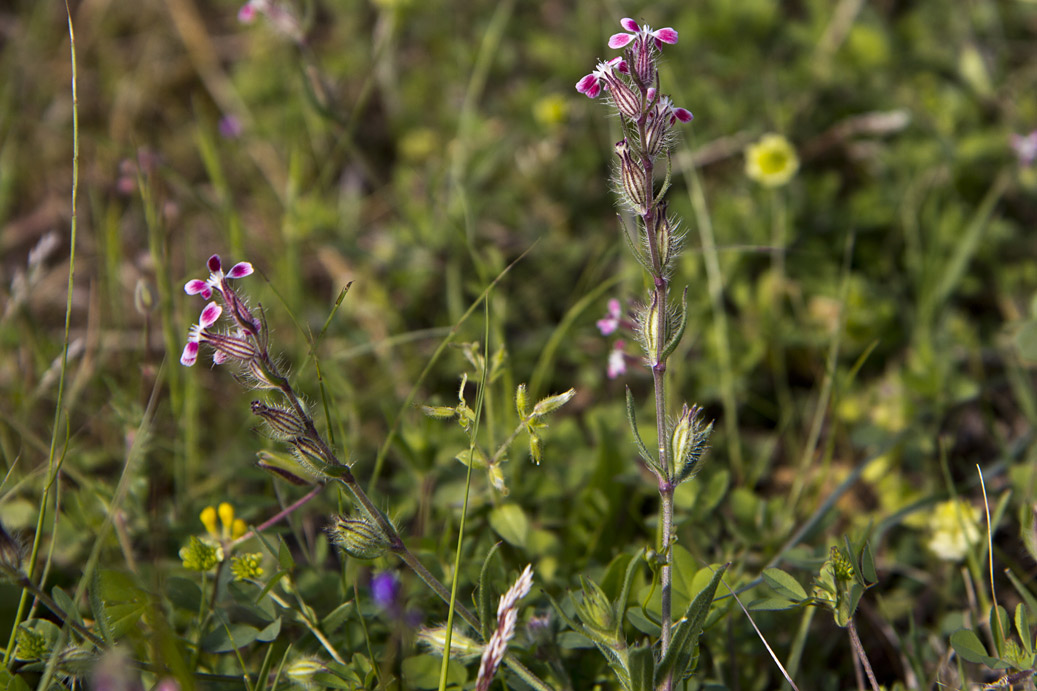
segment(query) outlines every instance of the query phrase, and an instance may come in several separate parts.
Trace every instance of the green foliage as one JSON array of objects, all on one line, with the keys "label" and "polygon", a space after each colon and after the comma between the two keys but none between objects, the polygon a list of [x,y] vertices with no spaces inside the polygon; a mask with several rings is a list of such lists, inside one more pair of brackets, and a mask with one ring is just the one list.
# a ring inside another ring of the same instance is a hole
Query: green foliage
[{"label": "green foliage", "polygon": [[[391,518],[410,551],[475,614],[470,655],[448,664],[448,688],[471,688],[508,574],[531,562],[536,576],[508,650],[550,688],[652,688],[667,674],[695,673],[689,688],[778,688],[783,679],[758,636],[764,637],[800,689],[844,688],[855,672],[844,627],[854,622],[885,688],[938,681],[955,688],[1032,676],[1037,593],[1028,575],[1035,538],[1037,275],[1033,237],[1037,168],[1014,153],[1011,136],[1037,128],[1037,40],[1033,2],[895,3],[654,2],[623,6],[631,18],[680,31],[660,66],[663,90],[696,114],[657,169],[655,193],[682,222],[660,249],[671,289],[663,334],[646,334],[666,358],[663,426],[629,321],[650,306],[652,260],[632,219],[617,213],[606,179],[620,120],[572,89],[619,29],[613,7],[596,3],[288,2],[306,40],[264,15],[248,26],[235,20],[240,3],[73,3],[79,108],[73,130],[68,23],[63,4],[16,0],[4,8],[0,63],[0,443],[0,689],[92,687],[116,648],[120,683],[205,688],[438,688],[439,659],[416,643],[417,628],[446,621],[446,605],[400,560],[378,521]],[[266,391],[243,391],[232,366],[183,368],[176,362],[204,301],[182,291],[212,253],[257,267],[244,290],[306,411],[345,465],[326,467],[310,446],[293,446],[301,417]],[[800,165],[783,187],[765,188],[745,174],[745,149],[775,131],[792,146]],[[228,500],[256,537],[204,534],[199,511]],[[663,564],[672,568],[673,646],[661,654]],[[449,572],[469,464],[473,469],[460,572]],[[594,325],[612,296],[623,306],[620,329],[604,339]],[[659,488],[674,484],[672,540],[664,544]],[[391,571],[401,582],[392,602],[375,601],[372,578]],[[625,341],[627,374],[610,381],[604,369],[617,340]],[[350,549],[336,550],[335,515],[357,522]],[[373,512],[342,488],[349,475],[370,491]],[[760,635],[715,580],[718,572],[746,604]],[[70,208],[73,134],[79,143],[77,208]],[[946,501],[971,507],[952,522],[936,522]],[[701,405],[698,428],[680,414],[683,400]],[[977,464],[990,497],[990,548]],[[509,688],[523,686],[507,661],[499,673]],[[77,223],[75,262],[70,257],[72,213]],[[685,462],[663,467],[658,448]],[[472,385],[486,380],[481,409]]]}]

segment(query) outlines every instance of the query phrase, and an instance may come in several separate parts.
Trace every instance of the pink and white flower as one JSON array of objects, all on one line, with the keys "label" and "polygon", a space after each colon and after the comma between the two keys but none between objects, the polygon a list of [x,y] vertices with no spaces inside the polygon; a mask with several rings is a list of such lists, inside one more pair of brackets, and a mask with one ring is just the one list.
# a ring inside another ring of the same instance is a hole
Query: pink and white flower
[{"label": "pink and white flower", "polygon": [[642,27],[634,20],[630,18],[625,18],[620,21],[621,26],[631,33],[617,33],[610,37],[608,44],[610,48],[615,49],[624,47],[639,37],[644,41],[649,37],[653,38],[656,47],[661,49],[663,44],[676,44],[678,40],[678,35],[677,31],[669,27],[653,31],[650,26],[646,25]]},{"label": "pink and white flower", "polygon": [[603,336],[607,336],[614,332],[620,326],[622,313],[621,305],[618,299],[612,298],[607,303],[607,317],[597,320],[596,325]]},{"label": "pink and white flower", "polygon": [[1026,135],[1011,134],[1011,146],[1022,166],[1031,166],[1037,158],[1037,129]]},{"label": "pink and white flower", "polygon": [[607,87],[611,80],[619,81],[614,74],[613,69],[625,74],[629,72],[626,62],[620,56],[607,61],[600,61],[592,73],[584,76],[576,85],[577,92],[584,94],[590,98],[595,98],[602,92],[603,82]]},{"label": "pink and white flower", "polygon": [[626,355],[624,351],[625,343],[622,339],[616,341],[611,352],[609,353],[607,369],[607,375],[609,379],[614,379],[626,373]]},{"label": "pink and white flower", "polygon": [[223,309],[220,305],[214,302],[209,302],[200,315],[199,322],[191,327],[187,343],[180,358],[181,364],[188,367],[192,366],[196,363],[200,342],[206,334],[206,330],[216,322],[222,313]]},{"label": "pink and white flower", "polygon": [[192,279],[185,284],[185,292],[189,295],[199,294],[206,300],[211,299],[213,289],[222,293],[228,286],[225,280],[241,278],[250,275],[254,272],[253,266],[248,262],[240,262],[236,264],[225,274],[222,270],[222,265],[219,255],[215,254],[208,259],[207,264],[210,274],[208,280]]}]

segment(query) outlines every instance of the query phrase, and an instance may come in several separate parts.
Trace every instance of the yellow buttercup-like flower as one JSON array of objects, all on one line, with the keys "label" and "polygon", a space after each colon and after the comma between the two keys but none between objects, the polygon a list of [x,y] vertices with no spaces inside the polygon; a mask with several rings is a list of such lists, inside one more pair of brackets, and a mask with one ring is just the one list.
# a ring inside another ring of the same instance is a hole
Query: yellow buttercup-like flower
[{"label": "yellow buttercup-like flower", "polygon": [[946,561],[959,561],[964,558],[970,548],[978,544],[981,539],[979,520],[981,515],[977,508],[961,500],[948,500],[937,505],[931,514],[927,525],[932,534],[928,544],[930,550],[939,558]]},{"label": "yellow buttercup-like flower", "polygon": [[795,175],[799,166],[799,160],[792,145],[784,136],[776,134],[766,134],[758,142],[749,146],[746,150],[746,174],[752,179],[768,187],[775,187],[784,185]]}]

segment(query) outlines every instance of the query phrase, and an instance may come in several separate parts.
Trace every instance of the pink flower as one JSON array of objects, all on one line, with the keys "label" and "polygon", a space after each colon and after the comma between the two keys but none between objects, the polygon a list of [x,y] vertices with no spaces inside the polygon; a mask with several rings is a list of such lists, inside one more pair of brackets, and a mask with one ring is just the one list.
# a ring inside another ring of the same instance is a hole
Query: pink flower
[{"label": "pink flower", "polygon": [[614,379],[626,373],[626,357],[624,352],[625,342],[620,339],[615,342],[613,349],[609,354],[607,370],[607,375],[609,379]]},{"label": "pink flower", "polygon": [[206,334],[206,330],[216,322],[222,313],[223,309],[220,305],[214,302],[209,302],[200,315],[199,322],[191,327],[188,340],[180,359],[181,364],[188,367],[192,366],[196,363],[200,342]]},{"label": "pink flower", "polygon": [[607,316],[597,321],[596,323],[599,330],[603,336],[607,336],[614,332],[620,325],[620,319],[622,315],[620,301],[612,297],[607,304]]},{"label": "pink flower", "polygon": [[226,275],[223,271],[219,255],[215,254],[208,259],[207,264],[210,274],[208,280],[192,279],[185,284],[185,292],[189,295],[199,294],[206,300],[211,299],[213,288],[222,294],[227,287],[226,280],[241,278],[252,274],[254,270],[250,262],[240,262],[234,265]]},{"label": "pink flower", "polygon": [[578,92],[586,95],[590,98],[595,98],[602,92],[602,82],[608,83],[610,79],[618,81],[613,72],[613,69],[617,69],[622,73],[628,73],[628,68],[625,61],[621,57],[617,57],[605,62],[599,62],[596,68],[592,73],[585,76],[577,83],[576,88]]},{"label": "pink flower", "polygon": [[1032,165],[1037,158],[1037,129],[1026,135],[1011,134],[1011,146],[1015,153],[1021,165],[1026,166]]},{"label": "pink flower", "polygon": [[251,24],[255,19],[258,12],[252,2],[248,2],[239,9],[237,17],[239,22],[246,24]]},{"label": "pink flower", "polygon": [[678,40],[678,32],[669,27],[653,31],[649,26],[640,26],[632,18],[623,18],[619,24],[630,33],[617,33],[610,37],[608,44],[610,48],[615,49],[624,47],[639,37],[644,41],[649,36],[653,37],[656,48],[661,49],[663,43],[670,44],[676,44]]}]

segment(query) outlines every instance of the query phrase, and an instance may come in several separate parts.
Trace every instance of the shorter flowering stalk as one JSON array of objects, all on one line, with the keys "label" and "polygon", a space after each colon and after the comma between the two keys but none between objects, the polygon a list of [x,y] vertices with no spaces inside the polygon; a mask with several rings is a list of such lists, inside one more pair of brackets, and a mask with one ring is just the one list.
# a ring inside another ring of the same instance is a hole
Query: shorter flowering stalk
[{"label": "shorter flowering stalk", "polygon": [[[216,365],[231,358],[239,361],[255,387],[275,390],[284,397],[288,406],[276,406],[259,401],[252,404],[252,411],[264,420],[276,436],[285,437],[295,450],[298,460],[322,483],[337,481],[346,486],[359,506],[362,516],[355,520],[362,522],[349,524],[352,530],[351,547],[358,547],[355,537],[362,532],[379,544],[379,550],[394,553],[447,604],[451,602],[451,592],[410,552],[396,528],[359,485],[348,464],[343,462],[319,433],[312,418],[289,382],[269,354],[264,323],[255,317],[228,280],[249,276],[254,270],[249,262],[239,262],[224,274],[219,256],[213,254],[206,263],[211,275],[207,280],[194,279],[185,285],[185,292],[208,300],[214,297],[223,303],[211,302],[204,308],[198,324],[192,327],[180,362],[186,366],[194,365],[203,342],[213,348]],[[548,691],[549,687],[509,654],[503,661],[529,684],[540,691]],[[454,603],[454,610],[477,631],[480,627],[478,618],[462,604]],[[222,316],[233,321],[232,334],[216,332],[213,327]],[[266,523],[264,527],[286,515],[316,494],[318,488]],[[254,572],[255,564],[244,562],[238,565],[241,573]],[[297,477],[296,473],[279,464],[273,472]],[[562,394],[567,401],[572,394]],[[233,346],[223,339],[234,340]]]}]

